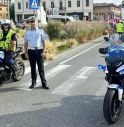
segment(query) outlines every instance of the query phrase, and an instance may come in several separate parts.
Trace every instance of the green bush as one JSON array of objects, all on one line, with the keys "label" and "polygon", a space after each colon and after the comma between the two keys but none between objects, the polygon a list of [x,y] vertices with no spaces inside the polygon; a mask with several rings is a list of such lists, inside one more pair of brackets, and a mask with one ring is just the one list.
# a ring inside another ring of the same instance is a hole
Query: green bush
[{"label": "green bush", "polygon": [[69,49],[68,44],[66,43],[64,43],[58,46],[57,47],[58,53],[66,50]]},{"label": "green bush", "polygon": [[68,35],[66,31],[65,30],[61,30],[60,34],[60,38],[61,40],[69,38],[68,37]]},{"label": "green bush", "polygon": [[56,53],[56,48],[54,44],[48,41],[46,41],[45,50],[45,60],[50,61],[48,60],[52,60]]},{"label": "green bush", "polygon": [[76,47],[78,44],[77,40],[72,38],[73,39],[68,39],[67,42],[68,47],[71,48]]},{"label": "green bush", "polygon": [[50,40],[57,39],[59,39],[62,26],[62,23],[58,21],[50,21],[46,27],[45,29],[47,30],[45,30],[46,32],[49,36]]},{"label": "green bush", "polygon": [[[62,52],[69,49],[70,48],[77,46],[78,44],[88,42],[86,41],[91,40],[100,36],[106,33],[109,28],[110,30],[110,25],[108,23],[96,21],[89,22],[87,21],[77,21],[75,22],[68,22],[65,24],[63,24],[59,22],[49,22],[47,26],[44,29],[49,36],[51,41],[51,42],[47,47],[46,54],[46,58],[47,60],[51,59],[54,55],[54,54]],[[51,54],[53,55],[50,55]]]},{"label": "green bush", "polygon": [[75,38],[77,34],[78,33],[79,33],[81,26],[81,21],[78,21],[74,22],[69,22],[65,25],[67,26],[64,26],[66,32],[68,36],[68,38]]},{"label": "green bush", "polygon": [[[91,22],[85,21],[77,21],[75,22],[66,22],[68,23],[61,25],[63,24],[59,22],[50,22],[47,27],[46,30],[51,40],[58,39],[58,40],[62,40],[66,39],[65,40],[69,39],[74,38],[80,43],[83,43],[87,41],[87,40],[91,40],[100,36],[105,33],[108,28],[109,30],[110,25],[108,23],[96,21]],[[59,23],[59,25],[57,24]]]}]

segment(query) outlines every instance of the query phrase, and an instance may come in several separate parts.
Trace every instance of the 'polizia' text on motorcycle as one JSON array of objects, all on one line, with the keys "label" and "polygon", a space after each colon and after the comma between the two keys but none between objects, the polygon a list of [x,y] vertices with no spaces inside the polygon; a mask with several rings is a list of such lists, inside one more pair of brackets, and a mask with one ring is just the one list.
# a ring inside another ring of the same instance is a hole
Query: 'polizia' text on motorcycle
[{"label": "'polizia' text on motorcycle", "polygon": [[5,65],[4,58],[4,50],[2,49],[0,49],[0,84],[4,83],[8,81],[18,81],[22,79],[24,75],[25,70],[25,66],[20,54],[22,51],[23,50],[22,47],[17,47],[16,52],[15,50],[15,55],[13,57],[12,61],[15,62],[16,69],[16,73],[15,75],[11,67],[6,64]]},{"label": "'polizia' text on motorcycle", "polygon": [[102,65],[98,65],[98,68],[104,72],[106,73],[106,74],[105,78],[108,83],[108,85],[106,93],[104,99],[103,108],[103,112],[105,120],[110,124],[115,123],[119,118],[121,111],[122,105],[122,101],[124,93],[124,44],[122,43],[117,35],[118,34],[112,34],[110,38],[106,37],[104,39],[108,42],[109,46],[105,48],[101,48],[100,47],[99,52],[105,55],[105,58],[106,66]]}]

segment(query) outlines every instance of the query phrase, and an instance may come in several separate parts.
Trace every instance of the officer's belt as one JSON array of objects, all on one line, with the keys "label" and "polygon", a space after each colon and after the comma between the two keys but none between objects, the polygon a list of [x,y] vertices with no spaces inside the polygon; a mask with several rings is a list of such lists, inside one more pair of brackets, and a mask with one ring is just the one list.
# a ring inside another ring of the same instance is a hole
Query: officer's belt
[{"label": "officer's belt", "polygon": [[30,50],[35,50],[42,49],[42,47],[35,47],[31,48],[27,48]]}]

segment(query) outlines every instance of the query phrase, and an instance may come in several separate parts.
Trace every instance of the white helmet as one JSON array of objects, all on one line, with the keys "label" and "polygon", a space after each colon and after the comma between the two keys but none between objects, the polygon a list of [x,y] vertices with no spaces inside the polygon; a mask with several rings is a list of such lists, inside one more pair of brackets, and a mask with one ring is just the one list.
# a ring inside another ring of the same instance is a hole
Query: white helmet
[{"label": "white helmet", "polygon": [[7,24],[11,24],[10,20],[6,19],[4,19],[1,21],[1,25]]}]

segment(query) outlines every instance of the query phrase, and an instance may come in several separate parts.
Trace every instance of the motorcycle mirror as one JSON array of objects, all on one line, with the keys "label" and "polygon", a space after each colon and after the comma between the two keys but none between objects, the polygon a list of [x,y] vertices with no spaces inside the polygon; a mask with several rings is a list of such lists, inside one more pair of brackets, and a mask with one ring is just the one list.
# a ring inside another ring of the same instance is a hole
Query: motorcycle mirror
[{"label": "motorcycle mirror", "polygon": [[108,37],[104,37],[104,39],[107,43],[109,40],[109,38]]},{"label": "motorcycle mirror", "polygon": [[104,48],[99,48],[99,53],[102,54],[106,54],[108,50],[108,47]]},{"label": "motorcycle mirror", "polygon": [[106,66],[102,65],[98,65],[98,69],[104,71],[106,70]]}]

